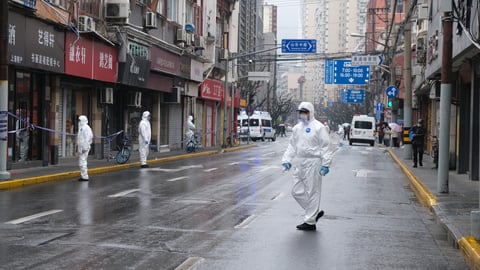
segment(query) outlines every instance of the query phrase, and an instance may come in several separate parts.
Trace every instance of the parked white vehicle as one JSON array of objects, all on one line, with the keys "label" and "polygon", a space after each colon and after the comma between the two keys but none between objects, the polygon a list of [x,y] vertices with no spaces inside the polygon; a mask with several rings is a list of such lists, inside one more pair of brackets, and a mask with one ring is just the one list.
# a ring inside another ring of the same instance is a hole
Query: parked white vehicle
[{"label": "parked white vehicle", "polygon": [[267,139],[274,141],[276,140],[275,131],[273,127],[273,122],[269,112],[261,111],[256,111],[250,116],[245,118],[246,115],[239,114],[237,118],[240,122],[239,129],[239,138],[245,139],[249,137],[254,141],[259,139],[263,141]]}]

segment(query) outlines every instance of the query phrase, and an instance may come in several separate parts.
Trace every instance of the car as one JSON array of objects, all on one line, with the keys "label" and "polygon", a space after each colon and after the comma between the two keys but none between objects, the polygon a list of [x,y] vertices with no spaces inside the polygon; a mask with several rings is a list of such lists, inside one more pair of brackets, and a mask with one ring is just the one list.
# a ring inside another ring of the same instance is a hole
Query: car
[{"label": "car", "polygon": [[375,141],[375,131],[376,133],[375,124],[375,118],[371,116],[363,115],[354,115],[352,119],[350,131],[350,136],[349,145],[352,145],[354,143],[367,143],[374,147]]}]

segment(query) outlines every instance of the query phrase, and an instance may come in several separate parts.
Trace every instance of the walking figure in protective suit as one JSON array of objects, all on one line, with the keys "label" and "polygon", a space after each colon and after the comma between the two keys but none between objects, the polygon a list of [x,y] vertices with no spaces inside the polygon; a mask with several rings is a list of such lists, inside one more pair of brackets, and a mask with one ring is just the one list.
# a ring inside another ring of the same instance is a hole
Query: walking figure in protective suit
[{"label": "walking figure in protective suit", "polygon": [[138,131],[139,135],[138,139],[139,143],[139,152],[140,156],[141,168],[146,168],[148,167],[147,163],[147,159],[149,152],[149,146],[151,139],[151,125],[149,121],[151,116],[149,111],[145,111],[144,113],[143,111],[142,119],[139,124]]},{"label": "walking figure in protective suit", "polygon": [[298,108],[300,121],[293,128],[289,144],[282,158],[282,164],[285,170],[289,170],[294,162],[295,168],[293,173],[294,183],[292,190],[292,195],[295,199],[305,211],[304,216],[304,222],[296,227],[300,230],[316,230],[316,222],[324,215],[324,211],[320,209],[320,205],[322,177],[328,173],[332,157],[332,153],[329,149],[329,132],[326,126],[314,118],[314,106],[309,102],[302,102]]},{"label": "walking figure in protective suit", "polygon": [[79,164],[81,177],[80,177],[79,181],[87,181],[89,180],[87,164],[87,160],[90,149],[92,143],[93,135],[92,131],[88,123],[88,119],[85,115],[81,115],[78,119],[79,119],[79,129],[77,137],[77,142],[79,157]]},{"label": "walking figure in protective suit", "polygon": [[195,139],[193,138],[194,134],[195,126],[193,123],[193,116],[191,115],[190,114],[187,118],[187,120],[185,126],[185,133],[187,144],[188,142],[189,141]]}]

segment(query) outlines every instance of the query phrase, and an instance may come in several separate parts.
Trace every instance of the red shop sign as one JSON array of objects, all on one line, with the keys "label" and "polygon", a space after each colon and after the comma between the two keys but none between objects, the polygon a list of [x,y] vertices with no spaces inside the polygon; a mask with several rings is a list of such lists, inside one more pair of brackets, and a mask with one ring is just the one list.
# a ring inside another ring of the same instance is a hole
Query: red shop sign
[{"label": "red shop sign", "polygon": [[66,42],[65,67],[65,73],[76,76],[108,82],[116,82],[118,70],[117,51],[116,47],[109,46],[101,42],[97,42],[86,36],[80,36],[78,39],[73,33],[67,32]]},{"label": "red shop sign", "polygon": [[224,86],[222,82],[222,81],[210,79],[207,79],[201,84],[200,89],[200,94],[199,96],[205,99],[213,100],[218,101],[222,101],[223,99]]},{"label": "red shop sign", "polygon": [[94,42],[93,75],[93,79],[109,82],[116,82],[117,80],[118,69],[117,48],[106,44],[102,42]]},{"label": "red shop sign", "polygon": [[92,40],[86,37],[81,37],[77,38],[73,33],[67,31],[66,35],[65,48],[66,53],[65,56],[65,73],[71,75],[92,79],[92,61],[93,45]]}]

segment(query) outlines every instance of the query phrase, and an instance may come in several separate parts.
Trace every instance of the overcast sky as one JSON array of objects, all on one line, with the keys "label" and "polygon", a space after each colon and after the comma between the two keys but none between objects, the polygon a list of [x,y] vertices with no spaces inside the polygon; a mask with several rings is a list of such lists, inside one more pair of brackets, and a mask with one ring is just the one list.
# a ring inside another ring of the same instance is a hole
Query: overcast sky
[{"label": "overcast sky", "polygon": [[301,38],[300,33],[301,28],[300,21],[300,0],[267,0],[263,3],[268,4],[272,4],[277,6],[278,17],[277,18],[278,28],[277,39],[280,44],[282,39],[297,39]]}]

